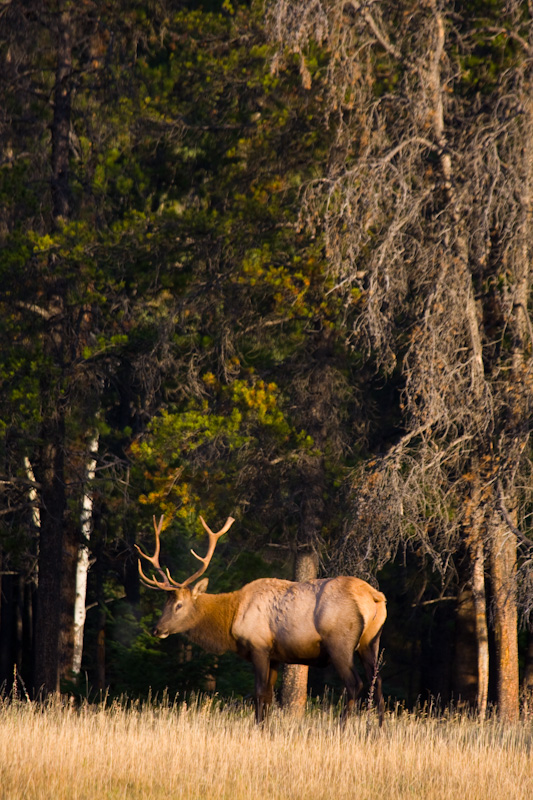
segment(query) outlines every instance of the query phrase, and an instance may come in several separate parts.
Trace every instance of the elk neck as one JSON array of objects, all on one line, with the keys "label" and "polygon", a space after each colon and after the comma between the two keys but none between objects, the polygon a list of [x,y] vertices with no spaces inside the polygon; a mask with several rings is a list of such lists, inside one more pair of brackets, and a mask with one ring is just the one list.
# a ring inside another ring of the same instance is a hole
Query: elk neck
[{"label": "elk neck", "polygon": [[229,593],[219,594],[200,594],[196,600],[196,611],[194,623],[185,633],[189,639],[207,651],[220,654],[229,650],[236,652],[236,643],[231,631],[239,601],[239,591]]}]

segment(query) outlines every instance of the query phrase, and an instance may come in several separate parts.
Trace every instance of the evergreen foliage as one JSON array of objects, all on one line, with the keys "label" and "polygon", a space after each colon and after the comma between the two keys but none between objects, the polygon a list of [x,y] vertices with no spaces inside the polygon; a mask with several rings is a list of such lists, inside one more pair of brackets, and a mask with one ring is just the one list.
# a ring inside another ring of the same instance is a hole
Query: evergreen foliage
[{"label": "evergreen foliage", "polygon": [[[92,501],[88,611],[83,664],[93,688],[102,688],[105,644],[105,679],[116,693],[197,691],[215,674],[219,692],[243,696],[252,689],[239,664],[188,650],[181,639],[159,642],[148,635],[161,598],[139,589],[134,542],[150,547],[152,515],[164,514],[163,555],[177,577],[188,571],[190,545],[199,553],[198,514],[215,521],[232,513],[238,521],[210,568],[212,590],[229,591],[258,576],[291,576],[291,560],[302,547],[317,551],[324,575],[348,571],[377,578],[390,600],[391,635],[384,680],[392,693],[414,702],[423,690],[450,697],[453,641],[458,629],[454,599],[469,582],[474,542],[504,523],[519,543],[517,597],[527,622],[530,609],[531,329],[528,233],[531,214],[529,144],[532,22],[523,3],[467,2],[446,10],[440,2],[359,3],[221,2],[40,2],[8,3],[0,16],[0,349],[0,572],[2,595],[0,680],[8,680],[16,660],[37,691],[55,670],[69,681],[75,561],[82,542],[80,516],[88,493]],[[52,652],[44,658],[36,630],[48,608]],[[98,440],[96,478],[87,480],[87,466]],[[448,671],[435,669],[435,648],[447,659]],[[37,584],[37,625],[30,616]],[[479,333],[479,353],[471,333],[474,319]]]}]

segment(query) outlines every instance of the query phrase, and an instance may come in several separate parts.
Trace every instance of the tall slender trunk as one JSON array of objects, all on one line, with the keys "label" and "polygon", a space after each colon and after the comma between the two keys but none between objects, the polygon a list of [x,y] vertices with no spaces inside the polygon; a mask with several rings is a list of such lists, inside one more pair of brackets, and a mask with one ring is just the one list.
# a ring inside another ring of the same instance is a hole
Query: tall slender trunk
[{"label": "tall slender trunk", "polygon": [[483,719],[486,714],[488,698],[489,672],[489,652],[485,582],[485,568],[484,545],[480,536],[473,549],[472,587],[475,615],[475,624],[477,655],[477,673],[478,677],[477,706],[479,717]]},{"label": "tall slender trunk", "polygon": [[38,504],[38,493],[35,485],[36,483],[35,477],[32,465],[28,457],[24,456],[24,466],[27,477],[30,483],[28,494],[31,506],[32,523],[34,531],[37,535],[40,528],[40,512]]},{"label": "tall slender trunk", "polygon": [[511,721],[517,720],[519,715],[519,686],[516,583],[517,552],[516,537],[496,514],[490,527],[489,537],[491,581],[493,597],[493,611],[496,646],[498,693],[498,710],[502,718]]},{"label": "tall slender trunk", "polygon": [[[92,483],[95,477],[96,457],[91,457],[86,464],[80,523],[81,527],[81,540],[78,551],[76,574],[76,592],[74,610],[74,646],[72,670],[75,676],[80,674],[83,649],[83,639],[86,614],[86,598],[89,563],[89,543],[92,531],[92,520],[93,500]],[[99,436],[96,432],[89,446],[90,455],[95,455],[98,449]]]},{"label": "tall slender trunk", "polygon": [[488,696],[489,674],[489,656],[487,614],[485,582],[485,551],[484,540],[486,536],[486,526],[485,497],[483,489],[487,480],[485,472],[485,460],[476,459],[474,465],[474,478],[471,488],[470,496],[465,500],[465,525],[467,550],[470,560],[472,597],[475,626],[474,630],[477,659],[477,708],[480,718],[484,718],[486,714]]},{"label": "tall slender trunk", "polygon": [[[23,658],[22,671],[27,687],[35,686],[34,670],[35,662],[35,621],[36,591],[38,584],[38,566],[34,568],[30,581],[25,584],[24,614],[23,637]],[[36,480],[32,464],[27,456],[24,456],[24,467],[30,486],[28,493],[31,506],[32,534],[35,544],[35,554],[38,560],[41,522],[40,515],[39,494],[36,487]]]},{"label": "tall slender trunk", "polygon": [[527,647],[525,657],[525,661],[522,688],[525,706],[528,709],[530,716],[533,711],[533,632],[529,629],[527,633]]},{"label": "tall slender trunk", "polygon": [[[489,529],[490,560],[498,668],[498,706],[503,717],[514,722],[519,716],[519,687],[517,582],[518,519],[516,510],[519,505],[516,477],[519,473],[521,460],[529,442],[532,398],[529,376],[531,369],[531,352],[532,338],[529,305],[531,290],[531,227],[533,219],[533,198],[532,177],[533,137],[529,131],[523,143],[524,174],[521,186],[522,212],[521,224],[516,234],[517,246],[512,259],[514,282],[507,298],[507,313],[506,324],[512,337],[512,357],[507,386],[504,425],[499,444],[500,471],[499,493]],[[531,102],[527,96],[530,120],[533,114]]]},{"label": "tall slender trunk", "polygon": [[51,163],[52,169],[51,186],[54,221],[68,219],[71,209],[71,198],[69,168],[69,148],[71,120],[71,88],[72,66],[72,23],[70,10],[66,9],[62,6],[59,17],[57,36],[57,61],[54,97],[54,110],[52,124],[52,144]]},{"label": "tall slender trunk", "polygon": [[468,707],[473,707],[476,701],[478,688],[477,653],[475,623],[475,610],[472,587],[468,584],[458,593],[455,615],[454,655],[452,667],[452,690],[455,701]]},{"label": "tall slender trunk", "polygon": [[[319,537],[324,517],[324,490],[325,482],[323,458],[313,455],[302,465],[301,472],[302,493],[299,537],[300,545],[296,551],[294,569],[294,580],[301,581],[316,578],[318,573],[318,558],[314,544]],[[282,706],[297,715],[303,715],[307,700],[308,667],[301,665],[286,665],[283,672],[282,695]],[[311,429],[315,435],[315,441],[320,442],[320,425],[322,413],[319,393],[311,403],[310,422],[315,424],[316,430]]]},{"label": "tall slender trunk", "polygon": [[[308,677],[308,667],[303,665],[296,665],[286,664],[283,671],[282,696],[282,706],[296,716],[302,716],[305,711],[307,699]],[[318,571],[318,558],[313,550],[298,550],[295,558],[294,579],[298,581],[303,581],[316,578]]]},{"label": "tall slender trunk", "polygon": [[74,628],[74,614],[76,583],[76,575],[79,539],[79,529],[75,519],[70,514],[64,525],[61,567],[60,628],[58,646],[59,650],[60,680],[69,682],[73,680]]},{"label": "tall slender trunk", "polygon": [[9,572],[3,570],[3,559],[2,552],[0,549],[0,663],[0,683],[6,682],[7,686],[12,675],[14,659],[13,654],[13,624],[12,597],[12,581],[13,575]]},{"label": "tall slender trunk", "polygon": [[[65,472],[66,433],[65,426],[66,409],[61,387],[65,350],[65,310],[64,289],[60,281],[54,281],[54,267],[51,263],[52,281],[48,298],[54,309],[49,318],[50,324],[44,339],[44,349],[51,362],[51,374],[41,381],[43,416],[41,435],[42,443],[39,465],[41,489],[41,518],[39,552],[39,580],[37,600],[35,686],[46,694],[59,690],[60,673],[65,670],[65,659],[60,652],[68,625],[68,607],[71,599],[65,596],[65,570],[69,571],[72,553],[72,535],[65,539],[67,503]],[[69,143],[71,119],[72,37],[72,21],[69,3],[60,2],[56,33],[57,60],[55,79],[53,116],[51,127],[51,181],[52,213],[54,223],[68,219],[70,212],[69,159]]]},{"label": "tall slender trunk", "polygon": [[53,413],[51,409],[47,411],[41,433],[43,443],[39,460],[38,475],[41,486],[41,501],[39,555],[38,559],[39,581],[37,595],[37,612],[35,642],[36,657],[35,662],[35,689],[46,695],[59,690],[59,644],[61,584],[61,570],[66,502],[64,471],[64,454],[65,426],[64,413],[60,403]]},{"label": "tall slender trunk", "polygon": [[97,554],[95,566],[96,576],[96,596],[98,605],[97,620],[96,663],[96,690],[102,693],[106,690],[106,610],[104,592],[104,579],[102,561]]}]

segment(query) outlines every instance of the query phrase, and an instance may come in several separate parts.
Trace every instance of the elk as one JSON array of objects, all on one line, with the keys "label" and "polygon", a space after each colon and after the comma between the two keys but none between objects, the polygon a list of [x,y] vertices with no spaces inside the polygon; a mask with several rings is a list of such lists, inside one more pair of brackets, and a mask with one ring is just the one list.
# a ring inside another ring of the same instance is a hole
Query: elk
[{"label": "elk", "polygon": [[180,584],[172,578],[168,569],[163,570],[159,564],[160,535],[164,519],[162,515],[158,523],[153,519],[156,543],[154,555],[149,557],[136,545],[138,552],[158,573],[159,577],[147,577],[143,572],[141,558],[137,562],[143,585],[169,593],[162,613],[153,630],[154,637],[165,638],[174,633],[184,633],[190,640],[209,652],[220,654],[231,650],[252,663],[255,677],[255,713],[257,722],[263,721],[271,703],[280,663],[320,666],[333,665],[345,685],[348,699],[343,712],[343,719],[353,708],[364,685],[354,665],[354,653],[358,653],[374,693],[378,708],[380,726],[383,720],[384,705],[381,682],[378,672],[378,654],[381,631],[386,618],[386,597],[361,579],[346,576],[298,582],[269,578],[255,580],[235,591],[222,594],[207,594],[208,577],[199,580],[209,565],[219,538],[229,530],[234,520],[231,516],[216,534],[212,531],[200,515],[200,520],[209,538],[209,547],[205,558],[192,553],[201,563],[200,569]]}]

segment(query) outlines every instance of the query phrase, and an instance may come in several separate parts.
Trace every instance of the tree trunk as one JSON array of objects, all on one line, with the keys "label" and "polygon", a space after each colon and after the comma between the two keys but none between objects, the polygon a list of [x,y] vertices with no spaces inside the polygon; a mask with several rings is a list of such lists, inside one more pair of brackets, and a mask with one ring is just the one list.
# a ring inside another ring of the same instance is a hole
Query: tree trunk
[{"label": "tree trunk", "polygon": [[478,681],[477,698],[477,708],[480,718],[484,718],[487,710],[489,677],[489,654],[485,583],[484,564],[484,550],[483,541],[479,537],[473,553],[473,568],[472,591],[475,613],[475,626],[477,653],[477,677]]},{"label": "tree trunk", "polygon": [[46,695],[59,690],[59,638],[61,603],[61,571],[66,503],[64,471],[64,442],[65,438],[64,417],[60,407],[43,425],[42,430],[43,441],[39,466],[39,480],[41,484],[41,504],[39,554],[38,561],[39,579],[37,595],[37,612],[35,642],[35,690]]},{"label": "tree trunk", "polygon": [[104,692],[106,688],[106,654],[105,641],[106,637],[105,630],[105,623],[106,621],[105,610],[101,609],[98,613],[98,627],[96,649],[96,689],[100,692]]},{"label": "tree trunk", "polygon": [[96,658],[96,689],[100,692],[104,692],[106,688],[106,613],[104,591],[104,576],[103,572],[102,559],[97,557],[95,566],[96,572],[96,594],[98,606],[97,625]]},{"label": "tree trunk", "polygon": [[525,657],[525,661],[522,690],[525,708],[528,710],[530,717],[533,712],[533,631],[528,630],[527,637],[527,648]]},{"label": "tree trunk", "polygon": [[[512,368],[510,372],[504,434],[501,438],[497,505],[493,512],[489,534],[491,578],[492,585],[498,674],[498,707],[503,718],[513,722],[519,717],[519,686],[517,580],[517,548],[519,531],[517,525],[518,494],[515,482],[523,454],[528,445],[531,422],[531,397],[530,382],[525,376],[531,371],[531,361],[527,356],[531,343],[531,332],[528,314],[531,281],[530,232],[533,217],[531,191],[531,157],[533,153],[533,141],[530,134],[524,144],[526,175],[522,184],[522,211],[523,217],[514,265],[515,279],[512,295],[508,298],[509,316],[507,322],[512,338]],[[508,499],[504,497],[504,481]]]},{"label": "tree trunk", "polygon": [[34,684],[34,624],[35,582],[32,580],[25,582],[24,589],[23,612],[23,631],[21,671],[26,687],[31,688]]},{"label": "tree trunk", "polygon": [[[24,616],[23,635],[24,635],[22,672],[27,686],[31,687],[35,686],[35,625],[36,590],[38,586],[38,567],[35,567],[30,579],[26,584],[25,589]],[[40,517],[39,494],[36,487],[36,481],[32,464],[26,455],[24,461],[24,469],[30,485],[28,496],[31,504],[32,536],[35,542],[35,553],[38,557],[41,524]]]},{"label": "tree trunk", "polygon": [[[284,666],[282,689],[282,704],[283,708],[298,716],[302,716],[305,712],[307,697],[308,667],[303,665],[288,665]],[[310,550],[298,550],[295,560],[294,578],[298,581],[303,581],[316,578],[318,571],[318,560],[315,552]]]},{"label": "tree trunk", "polygon": [[0,670],[0,685],[5,683],[8,687],[13,674],[14,654],[14,624],[13,601],[13,574],[2,571],[2,558],[0,552]]},{"label": "tree trunk", "polygon": [[477,667],[477,708],[480,718],[484,718],[486,713],[488,697],[489,673],[489,657],[487,615],[485,581],[485,559],[484,540],[486,536],[486,514],[484,504],[485,497],[482,488],[488,479],[477,458],[474,464],[474,479],[471,485],[470,496],[465,499],[465,527],[467,551],[470,559],[471,579],[471,585],[474,619],[474,633]]},{"label": "tree trunk", "polygon": [[[51,374],[41,381],[41,391],[43,407],[42,440],[40,471],[41,495],[41,519],[39,553],[38,617],[36,627],[36,689],[46,694],[59,690],[60,675],[65,673],[72,658],[68,643],[71,639],[73,604],[73,592],[76,557],[72,530],[66,531],[66,515],[67,507],[65,473],[65,459],[66,441],[64,400],[61,385],[61,376],[64,369],[65,341],[64,318],[65,314],[64,287],[58,282],[55,287],[53,276],[49,297],[53,307],[49,329],[45,335],[44,349],[53,366]],[[69,143],[71,119],[72,35],[72,21],[70,11],[61,2],[57,22],[57,61],[55,79],[53,115],[51,126],[51,181],[52,213],[54,222],[68,219],[70,211],[69,162]],[[54,266],[52,262],[51,273],[54,277]]]},{"label": "tree trunk", "polygon": [[472,587],[468,584],[459,592],[455,616],[455,647],[452,676],[452,687],[455,701],[462,706],[474,707],[478,696],[478,665],[476,641],[476,613]]},{"label": "tree trunk", "polygon": [[500,716],[507,721],[517,721],[519,714],[519,684],[516,587],[516,566],[517,554],[516,537],[499,518],[495,517],[492,522],[489,541],[490,551],[490,564],[493,604],[494,624],[496,643],[498,707]]},{"label": "tree trunk", "polygon": [[63,540],[61,568],[61,601],[60,626],[58,646],[59,650],[59,665],[60,681],[72,682],[73,678],[74,634],[74,611],[76,596],[76,576],[79,541],[79,531],[74,519],[70,516],[65,525]]},{"label": "tree trunk", "polygon": [[56,77],[54,95],[54,111],[51,129],[52,135],[52,145],[51,164],[52,168],[51,187],[53,210],[53,217],[55,221],[68,219],[71,211],[69,168],[71,109],[72,45],[72,22],[69,10],[60,10],[57,35],[57,58]]},{"label": "tree trunk", "polygon": [[[96,459],[92,457],[86,464],[81,516],[80,514],[81,540],[78,548],[75,583],[74,626],[73,634],[74,638],[72,671],[75,677],[80,674],[83,651],[83,640],[86,615],[86,604],[87,582],[89,566],[89,544],[92,528],[93,495],[91,485],[95,477]],[[97,453],[99,437],[97,432],[90,443],[89,452],[93,455]]]}]

